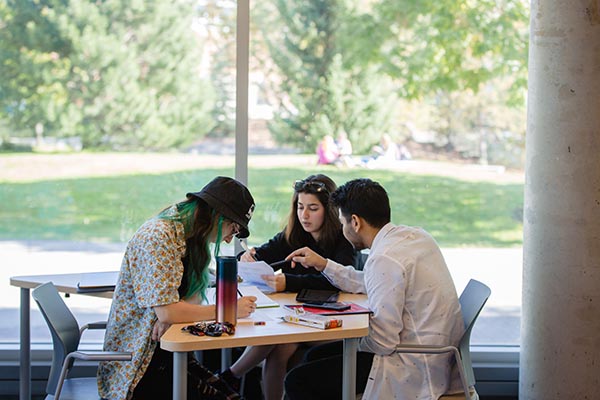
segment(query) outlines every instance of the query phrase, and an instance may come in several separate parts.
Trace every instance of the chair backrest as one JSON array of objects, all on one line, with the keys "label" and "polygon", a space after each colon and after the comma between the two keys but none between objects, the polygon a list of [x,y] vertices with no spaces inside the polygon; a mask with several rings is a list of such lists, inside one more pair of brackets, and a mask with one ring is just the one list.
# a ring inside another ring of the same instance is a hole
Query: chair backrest
[{"label": "chair backrest", "polygon": [[466,379],[469,386],[473,386],[475,382],[470,353],[470,339],[471,331],[479,314],[487,301],[491,293],[490,288],[481,282],[471,279],[460,296],[459,300],[465,326],[465,332],[459,343],[458,347],[461,355],[463,367],[466,374]]},{"label": "chair backrest", "polygon": [[67,354],[78,349],[80,338],[80,333],[78,323],[59,294],[52,282],[48,282],[37,287],[32,292],[32,296],[38,305],[51,333],[53,342],[53,355],[52,364],[46,390],[47,393],[54,396],[64,360]]}]

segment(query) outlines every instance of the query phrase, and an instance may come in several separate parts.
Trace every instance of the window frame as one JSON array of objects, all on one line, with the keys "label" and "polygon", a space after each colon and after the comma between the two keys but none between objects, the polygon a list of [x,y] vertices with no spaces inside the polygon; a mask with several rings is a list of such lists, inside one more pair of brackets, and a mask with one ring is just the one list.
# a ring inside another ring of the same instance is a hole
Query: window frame
[{"label": "window frame", "polygon": [[[237,4],[236,37],[236,110],[235,133],[235,178],[244,183],[248,184],[248,135],[249,45],[250,33],[249,29],[250,15],[249,0],[239,0]],[[491,346],[473,345],[471,349],[472,360],[477,378],[477,386],[479,395],[518,396],[518,386],[520,345],[501,345]],[[19,349],[20,343],[0,342],[0,361],[6,367],[1,369],[0,380],[7,383],[16,378],[18,388]],[[46,368],[50,365],[52,357],[52,343],[31,343],[31,349],[32,371],[31,376],[35,378],[39,375],[38,369]],[[81,343],[86,350],[101,350],[102,346],[98,343]],[[32,394],[37,395],[36,386],[32,384]],[[236,251],[241,251],[240,245],[236,242]],[[96,370],[87,366],[85,372]],[[0,395],[13,393],[4,393],[6,389],[2,389]]]}]

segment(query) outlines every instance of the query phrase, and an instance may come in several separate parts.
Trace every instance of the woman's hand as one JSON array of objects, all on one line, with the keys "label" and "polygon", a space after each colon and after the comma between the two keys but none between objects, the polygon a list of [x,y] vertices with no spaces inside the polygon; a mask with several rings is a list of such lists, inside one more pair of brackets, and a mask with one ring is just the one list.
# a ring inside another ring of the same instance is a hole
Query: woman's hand
[{"label": "woman's hand", "polygon": [[243,318],[247,317],[256,310],[256,302],[257,298],[254,296],[245,296],[238,299],[237,308],[237,318]]},{"label": "woman's hand", "polygon": [[161,322],[157,320],[153,327],[152,336],[152,340],[155,341],[159,341],[162,336],[168,329],[171,325],[171,324]]},{"label": "woman's hand", "polygon": [[270,275],[262,275],[261,277],[265,282],[266,284],[272,288],[277,292],[281,292],[285,290],[286,288],[286,279],[285,274],[281,273],[276,273],[278,274]]},{"label": "woman's hand", "polygon": [[240,261],[247,262],[252,262],[256,261],[255,255],[256,253],[256,251],[254,247],[251,247],[250,249],[242,254],[240,258]]}]

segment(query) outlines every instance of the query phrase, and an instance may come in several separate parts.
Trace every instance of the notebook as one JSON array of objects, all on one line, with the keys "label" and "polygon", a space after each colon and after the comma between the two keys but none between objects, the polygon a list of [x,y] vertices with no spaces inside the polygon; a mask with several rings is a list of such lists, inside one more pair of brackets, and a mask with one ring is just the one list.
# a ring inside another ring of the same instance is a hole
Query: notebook
[{"label": "notebook", "polygon": [[82,293],[114,291],[118,279],[119,271],[107,271],[105,272],[101,272],[85,273],[81,274],[80,280],[77,285],[77,292]]},{"label": "notebook", "polygon": [[244,296],[254,296],[258,298],[256,302],[257,308],[274,308],[279,307],[279,303],[275,302],[261,291],[258,287],[249,285],[239,285],[238,288]]},{"label": "notebook", "polygon": [[305,312],[313,314],[332,316],[338,315],[361,314],[366,314],[364,313],[372,314],[371,310],[355,303],[347,302],[348,305],[350,305],[350,309],[339,311],[325,309],[313,307],[306,305],[285,305],[284,307],[288,309],[294,309],[302,307]]}]

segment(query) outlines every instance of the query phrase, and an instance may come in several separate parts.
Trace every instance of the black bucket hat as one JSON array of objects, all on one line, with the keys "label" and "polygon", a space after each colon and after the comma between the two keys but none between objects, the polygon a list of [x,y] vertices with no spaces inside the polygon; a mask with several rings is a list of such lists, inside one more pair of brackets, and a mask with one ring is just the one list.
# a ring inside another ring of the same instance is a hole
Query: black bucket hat
[{"label": "black bucket hat", "polygon": [[250,192],[243,184],[236,180],[228,177],[219,176],[215,178],[205,186],[199,192],[187,193],[187,198],[196,197],[202,199],[210,206],[225,217],[235,222],[240,225],[240,231],[236,236],[240,238],[245,238],[249,236],[248,224],[251,218],[255,208],[255,202]]}]

